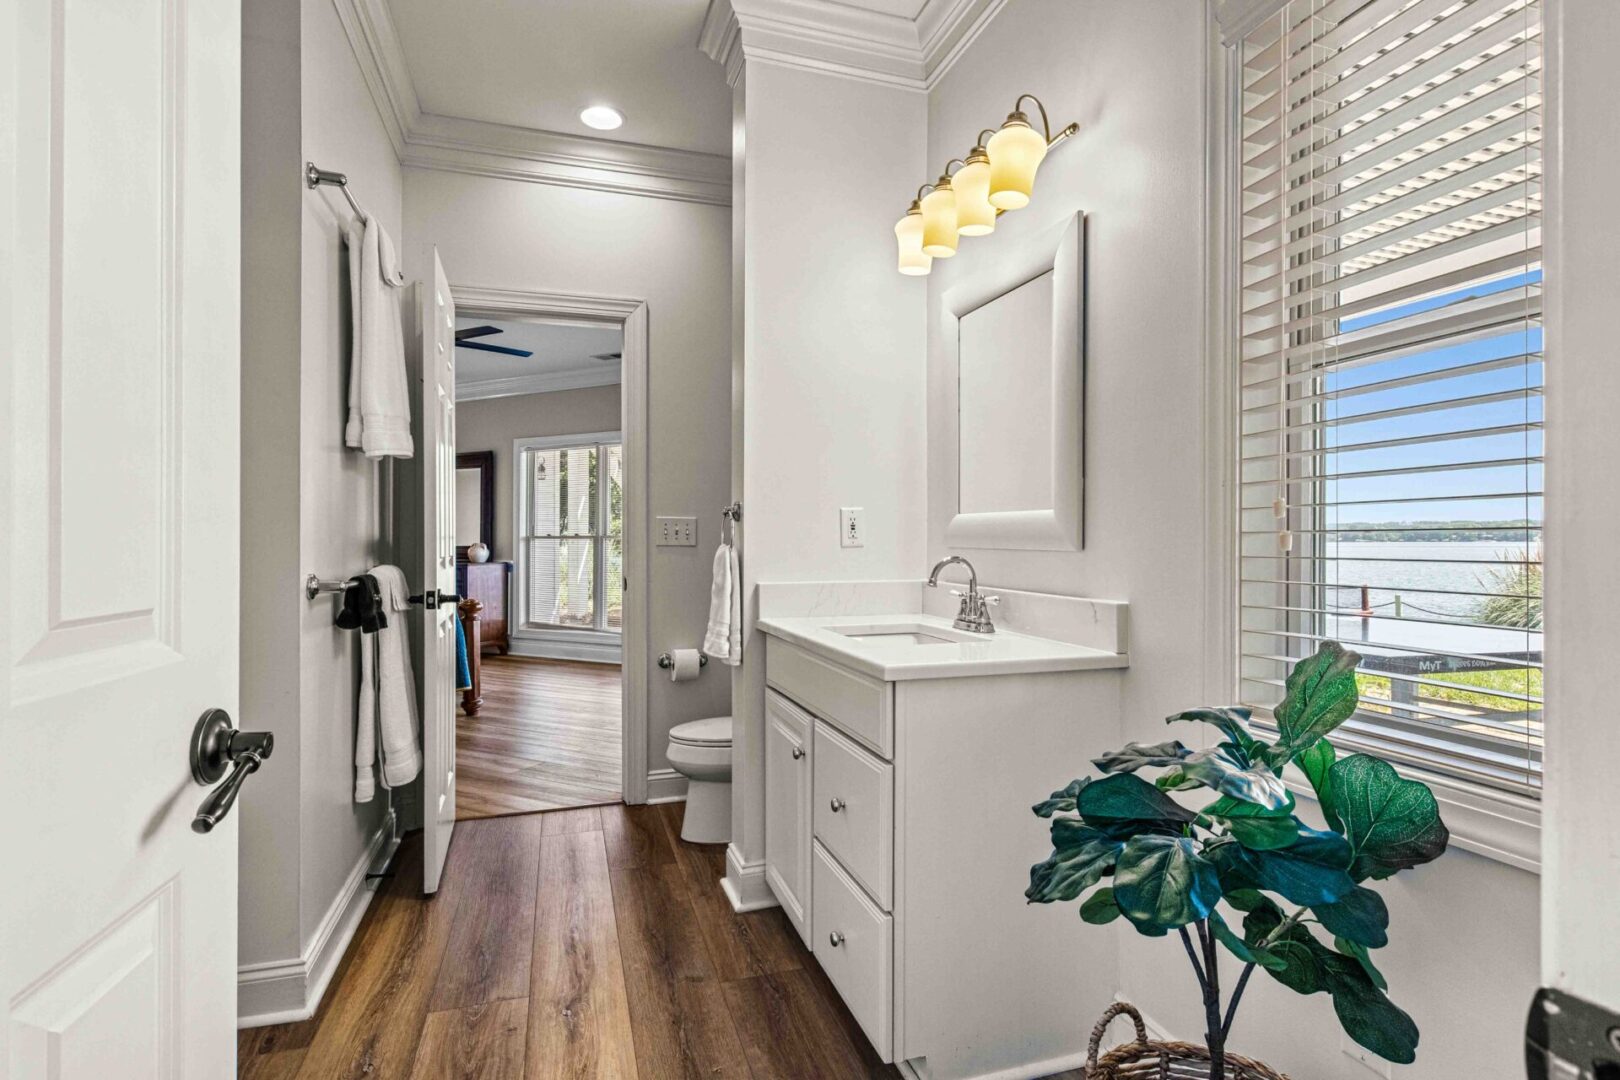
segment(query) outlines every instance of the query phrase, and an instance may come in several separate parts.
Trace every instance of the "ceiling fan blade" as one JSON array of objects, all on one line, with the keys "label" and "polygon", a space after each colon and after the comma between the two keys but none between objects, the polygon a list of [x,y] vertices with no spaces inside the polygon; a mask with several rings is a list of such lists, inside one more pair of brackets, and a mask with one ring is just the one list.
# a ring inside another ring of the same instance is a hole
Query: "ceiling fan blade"
[{"label": "ceiling fan blade", "polygon": [[505,332],[499,328],[494,326],[486,325],[462,329],[458,329],[455,333],[456,340],[459,341],[470,338],[482,337]]},{"label": "ceiling fan blade", "polygon": [[495,353],[520,357],[530,357],[534,355],[532,351],[518,349],[500,346],[473,341],[457,341],[456,346],[462,348],[473,349]]}]

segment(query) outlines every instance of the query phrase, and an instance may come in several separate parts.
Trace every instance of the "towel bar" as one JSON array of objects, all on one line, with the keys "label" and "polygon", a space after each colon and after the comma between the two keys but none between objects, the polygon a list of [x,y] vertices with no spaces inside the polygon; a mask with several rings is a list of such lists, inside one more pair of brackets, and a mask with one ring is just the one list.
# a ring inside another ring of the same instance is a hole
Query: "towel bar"
[{"label": "towel bar", "polygon": [[304,589],[307,599],[312,600],[323,594],[338,594],[346,592],[354,583],[349,580],[325,580],[312,573],[306,578]]}]

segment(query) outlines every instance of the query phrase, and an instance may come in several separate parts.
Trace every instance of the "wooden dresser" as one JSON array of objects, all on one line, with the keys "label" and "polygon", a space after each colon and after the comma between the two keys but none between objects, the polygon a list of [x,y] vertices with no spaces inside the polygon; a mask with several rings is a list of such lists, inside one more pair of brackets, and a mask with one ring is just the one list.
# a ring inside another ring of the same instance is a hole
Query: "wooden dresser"
[{"label": "wooden dresser", "polygon": [[484,563],[458,563],[458,595],[480,601],[484,605],[480,614],[482,651],[508,654],[510,647],[508,634],[509,584],[513,563],[504,561],[492,561]]}]

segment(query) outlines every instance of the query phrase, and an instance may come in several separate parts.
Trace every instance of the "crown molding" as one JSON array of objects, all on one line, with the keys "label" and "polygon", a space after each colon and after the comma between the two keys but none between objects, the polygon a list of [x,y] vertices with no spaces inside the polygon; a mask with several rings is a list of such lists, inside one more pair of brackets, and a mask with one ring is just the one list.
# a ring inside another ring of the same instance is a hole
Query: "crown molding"
[{"label": "crown molding", "polygon": [[622,382],[620,367],[607,368],[605,364],[602,371],[584,370],[534,374],[473,381],[458,382],[455,391],[456,402],[461,402],[616,385]]},{"label": "crown molding", "polygon": [[496,124],[426,113],[421,109],[395,29],[384,0],[332,0],[389,138],[402,165],[534,183],[721,206],[731,203],[731,166],[730,157]]},{"label": "crown molding", "polygon": [[797,68],[909,90],[926,91],[932,88],[1004,5],[1007,0],[927,0],[915,19],[880,13],[831,0],[711,0],[699,41],[699,48],[726,68],[728,82],[734,86],[745,60]]}]

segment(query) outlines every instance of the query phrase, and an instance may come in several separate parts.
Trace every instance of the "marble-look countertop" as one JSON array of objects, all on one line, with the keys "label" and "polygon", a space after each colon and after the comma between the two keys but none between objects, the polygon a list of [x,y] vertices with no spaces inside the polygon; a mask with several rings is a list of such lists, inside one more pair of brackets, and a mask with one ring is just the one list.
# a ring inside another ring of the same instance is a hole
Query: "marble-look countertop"
[{"label": "marble-look countertop", "polygon": [[[1118,669],[1128,666],[1128,655],[1001,629],[990,635],[971,634],[953,629],[951,619],[926,613],[763,617],[756,624],[763,633],[798,646],[849,669],[886,681],[895,681],[1063,671]],[[912,626],[951,640],[944,643],[919,644],[905,641],[857,640],[833,629],[858,627],[878,630]]]}]

